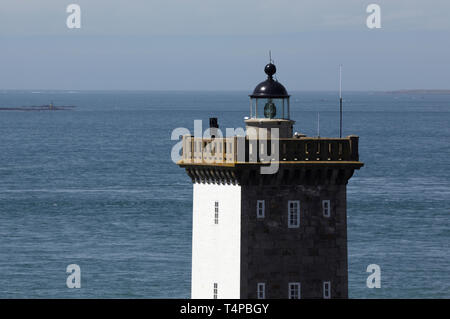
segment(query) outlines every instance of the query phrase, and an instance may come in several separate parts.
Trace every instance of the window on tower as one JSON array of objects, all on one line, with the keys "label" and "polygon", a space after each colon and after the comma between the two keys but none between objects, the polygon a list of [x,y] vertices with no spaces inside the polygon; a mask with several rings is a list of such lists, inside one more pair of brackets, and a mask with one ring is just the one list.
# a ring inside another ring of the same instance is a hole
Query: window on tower
[{"label": "window on tower", "polygon": [[331,297],[331,285],[330,281],[327,281],[323,282],[323,298],[326,299],[330,299]]},{"label": "window on tower", "polygon": [[263,200],[257,200],[257,218],[264,218],[265,216],[265,201]]},{"label": "window on tower", "polygon": [[322,202],[323,216],[326,217],[330,217],[331,210],[330,205],[330,200],[323,200]]},{"label": "window on tower", "polygon": [[298,228],[300,225],[300,201],[296,200],[298,201],[288,201],[288,227],[291,228]]},{"label": "window on tower", "polygon": [[219,284],[215,283],[213,285],[213,299],[217,299],[218,297],[218,285]]},{"label": "window on tower", "polygon": [[257,299],[263,299],[267,298],[265,296],[265,283],[258,283],[257,286]]},{"label": "window on tower", "polygon": [[301,287],[300,283],[296,282],[297,283],[289,283],[289,292],[288,290],[289,299],[300,299],[301,297]]},{"label": "window on tower", "polygon": [[214,208],[214,223],[217,224],[219,223],[219,202],[217,201],[215,201]]}]

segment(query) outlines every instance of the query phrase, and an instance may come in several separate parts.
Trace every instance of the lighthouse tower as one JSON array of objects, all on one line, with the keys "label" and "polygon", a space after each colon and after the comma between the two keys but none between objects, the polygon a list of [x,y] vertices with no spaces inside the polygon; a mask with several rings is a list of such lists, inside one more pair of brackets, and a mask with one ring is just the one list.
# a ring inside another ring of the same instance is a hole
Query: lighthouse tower
[{"label": "lighthouse tower", "polygon": [[211,136],[183,136],[183,156],[178,165],[185,168],[193,183],[192,283],[191,298],[348,298],[347,230],[346,213],[346,186],[355,169],[362,167],[358,154],[358,136],[353,135],[341,138],[308,137],[302,134],[293,134],[294,121],[290,117],[290,97],[283,85],[273,78],[277,68],[270,62],[265,68],[267,79],[256,86],[250,97],[250,112],[245,121],[245,134],[225,137],[218,133],[217,121],[211,120]]}]

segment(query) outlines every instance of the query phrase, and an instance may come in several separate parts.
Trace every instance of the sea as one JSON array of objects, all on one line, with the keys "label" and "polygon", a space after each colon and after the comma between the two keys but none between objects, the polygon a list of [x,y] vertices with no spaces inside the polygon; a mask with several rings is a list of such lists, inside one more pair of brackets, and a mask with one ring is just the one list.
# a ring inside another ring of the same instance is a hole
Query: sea
[{"label": "sea", "polygon": [[[0,91],[0,108],[48,104],[77,106],[72,111],[0,111],[0,298],[190,298],[192,215],[192,184],[185,171],[172,161],[172,149],[180,140],[171,133],[178,127],[193,132],[194,120],[202,120],[206,129],[209,117],[217,117],[220,128],[244,127],[244,117],[249,115],[248,92],[56,91]],[[349,298],[450,298],[450,94],[359,92],[344,92],[343,135],[360,135],[360,158],[365,164],[348,182],[348,228]],[[296,120],[295,131],[312,136],[339,137],[339,101],[336,92],[291,92],[291,117]],[[66,266],[77,263],[81,270],[81,288],[68,289]],[[368,265],[380,266],[380,288],[367,288]]]}]

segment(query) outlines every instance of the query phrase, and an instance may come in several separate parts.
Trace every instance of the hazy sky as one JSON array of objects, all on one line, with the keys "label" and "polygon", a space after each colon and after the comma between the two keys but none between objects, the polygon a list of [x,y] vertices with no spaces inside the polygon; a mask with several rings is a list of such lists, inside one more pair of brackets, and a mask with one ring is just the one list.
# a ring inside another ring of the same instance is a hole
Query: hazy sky
[{"label": "hazy sky", "polygon": [[[239,0],[50,0],[0,0],[0,89],[72,89],[181,90],[250,90],[264,78],[263,68],[268,59],[268,50],[272,50],[272,54],[278,68],[277,78],[290,90],[336,90],[338,65],[344,63],[344,88],[350,90],[379,90],[425,88],[450,89],[450,0],[385,0],[373,1],[351,0]],[[381,29],[369,29],[366,25],[366,6],[372,2],[381,6]],[[81,5],[81,29],[68,29],[66,25],[66,6],[72,3]]]}]

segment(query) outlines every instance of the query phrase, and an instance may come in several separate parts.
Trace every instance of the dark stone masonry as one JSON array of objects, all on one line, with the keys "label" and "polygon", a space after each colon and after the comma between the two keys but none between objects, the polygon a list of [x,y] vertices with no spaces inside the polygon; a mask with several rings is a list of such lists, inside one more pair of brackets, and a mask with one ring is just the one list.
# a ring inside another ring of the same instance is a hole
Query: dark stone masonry
[{"label": "dark stone masonry", "polygon": [[[266,288],[266,298],[288,298],[288,292],[286,288],[289,282],[301,282],[301,298],[323,298],[323,281],[330,281],[332,298],[348,298],[346,204],[346,185],[321,185],[315,186],[293,185],[282,185],[280,186],[242,186],[241,255],[241,298],[257,298],[255,288],[258,282],[265,282]],[[288,228],[288,200],[300,200],[300,223],[299,228]],[[257,218],[255,211],[257,200],[266,199],[265,218]],[[323,217],[322,200],[330,200],[330,217]]]}]

